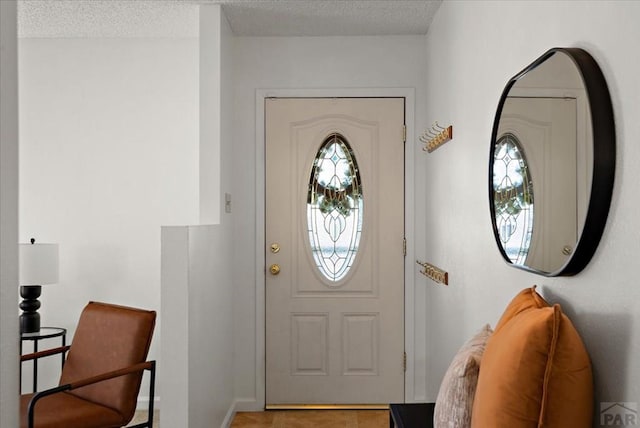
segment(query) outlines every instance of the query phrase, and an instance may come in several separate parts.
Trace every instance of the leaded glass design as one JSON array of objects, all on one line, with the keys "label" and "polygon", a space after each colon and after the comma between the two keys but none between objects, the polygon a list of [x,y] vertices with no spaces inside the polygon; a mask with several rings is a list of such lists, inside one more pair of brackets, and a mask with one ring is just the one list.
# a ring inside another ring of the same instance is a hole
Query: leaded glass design
[{"label": "leaded glass design", "polygon": [[351,147],[342,135],[335,133],[326,138],[319,149],[314,161],[310,177],[307,201],[307,221],[309,241],[315,264],[324,277],[335,283],[344,278],[354,262],[361,238],[363,221],[363,205],[362,188],[358,165]]},{"label": "leaded glass design", "polygon": [[502,136],[496,144],[494,153],[493,174],[493,181],[495,216],[499,236],[506,254],[512,263],[522,265],[526,260],[530,247],[534,221],[534,206],[533,187],[529,169],[521,144],[515,135],[508,133]]}]

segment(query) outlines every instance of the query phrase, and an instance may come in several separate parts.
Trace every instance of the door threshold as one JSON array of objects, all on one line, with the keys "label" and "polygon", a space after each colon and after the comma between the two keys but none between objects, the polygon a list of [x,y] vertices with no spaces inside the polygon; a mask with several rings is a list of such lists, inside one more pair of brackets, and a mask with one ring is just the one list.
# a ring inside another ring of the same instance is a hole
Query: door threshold
[{"label": "door threshold", "polygon": [[265,407],[266,410],[389,410],[389,404],[267,404]]}]

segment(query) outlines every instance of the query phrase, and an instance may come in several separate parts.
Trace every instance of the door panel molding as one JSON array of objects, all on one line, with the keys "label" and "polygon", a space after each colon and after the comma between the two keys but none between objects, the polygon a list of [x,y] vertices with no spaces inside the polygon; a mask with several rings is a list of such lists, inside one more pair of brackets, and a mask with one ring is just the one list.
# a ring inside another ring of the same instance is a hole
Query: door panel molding
[{"label": "door panel molding", "polygon": [[[323,288],[311,289],[300,289],[292,290],[292,296],[302,296],[306,298],[348,294],[356,296],[365,296],[378,297],[379,280],[377,276],[372,277],[368,283],[368,287],[364,289],[352,289],[346,292],[342,290],[342,286],[348,282],[353,274],[361,264],[378,265],[377,253],[373,252],[368,253],[360,251],[355,257],[354,263],[345,277],[336,283],[332,283],[323,276],[316,267],[310,248],[308,234],[292,234],[292,253],[297,254],[303,252],[308,263],[306,267],[298,264],[293,272],[293,283],[308,287],[313,284],[297,281],[297,277],[304,273],[299,270],[310,270],[312,275],[322,284]],[[340,114],[331,114],[317,118],[293,123],[291,130],[292,134],[300,135],[301,131],[316,128],[317,135],[328,135],[335,132],[344,136],[348,142],[353,140],[349,126],[359,128],[369,135],[372,140],[377,138],[378,124]],[[306,175],[311,170],[314,156],[310,156],[322,142],[320,137],[315,144],[310,144],[307,150],[296,145],[296,153],[292,156],[291,171],[300,170],[300,175],[292,181],[292,185],[299,187],[294,191],[299,201],[306,200],[308,189],[307,184],[310,178]],[[378,187],[377,176],[370,173],[378,162],[379,154],[378,144],[374,144],[374,151],[364,154],[356,147],[351,146],[360,169],[360,174],[363,174],[362,181],[369,184],[363,188],[364,199],[367,204],[375,204],[376,193],[367,189],[374,189]],[[296,207],[297,217],[302,223],[298,227],[306,228],[307,215],[306,210],[306,204],[301,204]],[[363,223],[365,228],[370,224],[376,224],[377,219],[375,214],[365,206]],[[360,248],[366,248],[367,241],[371,239],[368,233],[363,233],[360,243]],[[300,168],[300,159],[304,159],[304,166]],[[374,240],[373,245],[378,245]],[[295,140],[300,139],[296,135]]]},{"label": "door panel molding", "polygon": [[[378,376],[379,346],[378,342],[380,314],[377,312],[370,312],[366,313],[342,313],[342,327],[343,376],[361,376],[365,375],[374,376]],[[355,348],[350,346],[353,342],[351,336],[358,337],[360,341],[368,345],[367,347],[361,346]]]},{"label": "door panel molding", "polygon": [[[256,380],[255,401],[249,400],[239,401],[236,406],[237,411],[263,410],[265,405],[266,379],[265,356],[266,352],[265,335],[265,255],[263,245],[265,241],[265,119],[265,99],[275,97],[323,98],[340,97],[350,98],[389,97],[405,97],[406,144],[410,145],[405,151],[405,232],[408,239],[405,261],[405,350],[408,356],[407,367],[405,375],[405,401],[410,402],[418,401],[422,398],[416,392],[414,360],[415,350],[415,327],[416,313],[414,309],[415,283],[415,272],[412,262],[415,258],[414,241],[412,237],[415,231],[415,214],[413,209],[415,198],[415,151],[412,147],[415,140],[415,88],[361,88],[345,89],[335,88],[333,89],[257,89],[255,103],[256,191],[256,252],[255,281],[256,291],[255,360]],[[424,355],[427,349],[422,349],[419,354]]]}]

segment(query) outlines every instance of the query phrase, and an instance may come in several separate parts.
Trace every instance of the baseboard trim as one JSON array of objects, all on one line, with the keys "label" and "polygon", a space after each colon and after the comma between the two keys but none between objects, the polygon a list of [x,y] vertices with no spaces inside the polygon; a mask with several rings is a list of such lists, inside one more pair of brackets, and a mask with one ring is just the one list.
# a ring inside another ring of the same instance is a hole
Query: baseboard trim
[{"label": "baseboard trim", "polygon": [[259,405],[256,400],[252,399],[235,399],[232,403],[228,410],[222,425],[221,424],[221,428],[230,428],[230,427],[237,412],[263,411],[265,408]]},{"label": "baseboard trim", "polygon": [[[148,410],[149,404],[149,397],[147,396],[139,396],[137,400],[136,410],[139,411],[144,411]],[[154,397],[154,410],[159,410],[160,408],[160,397]]]},{"label": "baseboard trim", "polygon": [[235,405],[235,401],[229,408],[221,426],[221,428],[229,428],[231,425],[235,416],[236,412]]},{"label": "baseboard trim", "polygon": [[235,408],[237,412],[252,412],[261,411],[265,410],[264,405],[260,403],[254,399],[236,399],[234,403],[235,404]]},{"label": "baseboard trim", "polygon": [[389,404],[266,404],[266,410],[389,410]]}]

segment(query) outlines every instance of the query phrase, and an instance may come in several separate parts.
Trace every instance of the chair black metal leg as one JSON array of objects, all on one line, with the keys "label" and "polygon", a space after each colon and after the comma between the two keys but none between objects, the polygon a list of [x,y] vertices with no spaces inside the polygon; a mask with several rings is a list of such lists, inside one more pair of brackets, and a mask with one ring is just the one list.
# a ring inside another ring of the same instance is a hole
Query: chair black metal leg
[{"label": "chair black metal leg", "polygon": [[155,383],[155,378],[156,362],[151,360],[151,368],[149,368],[150,372],[149,402],[148,407],[148,418],[146,422],[128,427],[129,428],[153,428],[154,405]]}]

